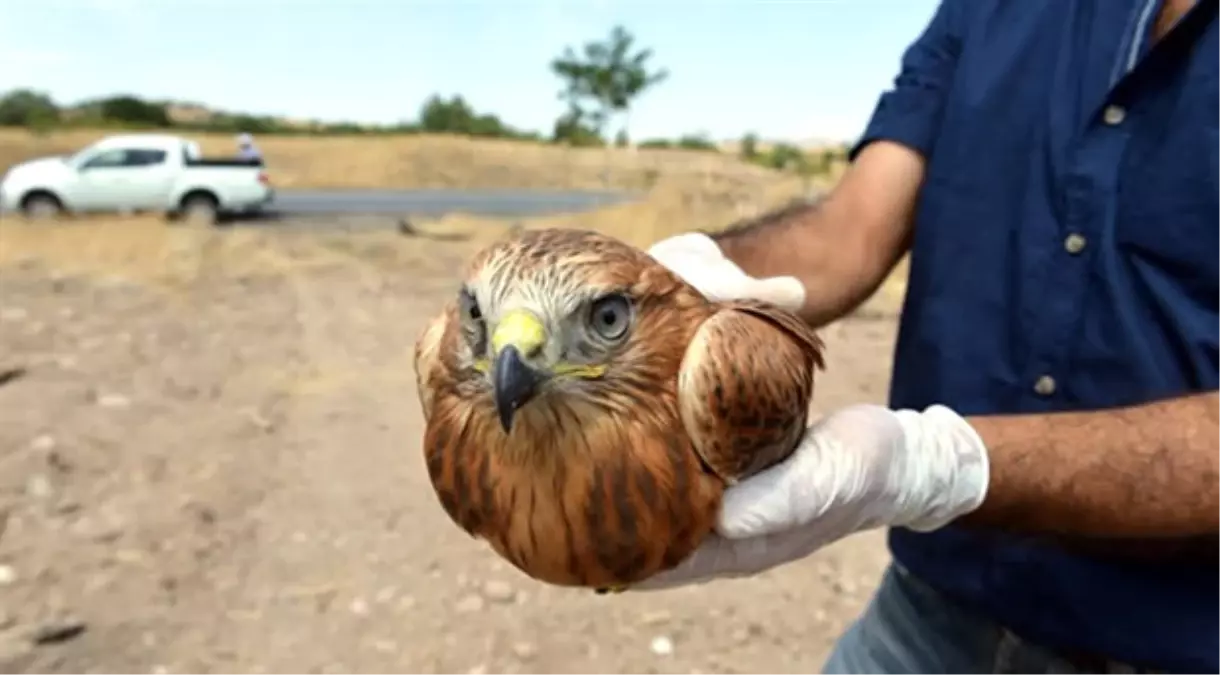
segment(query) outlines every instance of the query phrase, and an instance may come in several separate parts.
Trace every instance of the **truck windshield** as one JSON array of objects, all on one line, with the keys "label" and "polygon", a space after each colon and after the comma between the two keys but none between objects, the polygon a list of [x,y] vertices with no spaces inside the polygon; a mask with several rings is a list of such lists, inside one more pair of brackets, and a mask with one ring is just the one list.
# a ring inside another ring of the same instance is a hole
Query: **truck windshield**
[{"label": "truck windshield", "polygon": [[79,167],[93,155],[96,147],[96,144],[88,146],[74,154],[66,156],[64,159],[65,163],[70,165]]}]

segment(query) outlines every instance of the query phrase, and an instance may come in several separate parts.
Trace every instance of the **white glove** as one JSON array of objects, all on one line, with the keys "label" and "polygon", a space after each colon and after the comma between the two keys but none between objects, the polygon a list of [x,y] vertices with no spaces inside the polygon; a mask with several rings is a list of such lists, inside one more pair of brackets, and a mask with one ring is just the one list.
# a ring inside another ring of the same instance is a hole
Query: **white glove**
[{"label": "white glove", "polygon": [[687,233],[665,239],[653,245],[648,251],[649,255],[664,265],[711,300],[755,299],[765,301],[790,311],[798,311],[805,302],[805,288],[797,278],[789,276],[758,279],[747,275],[742,269],[725,257],[718,245],[707,235],[700,233]]},{"label": "white glove", "polygon": [[863,404],[841,409],[811,426],[798,450],[789,459],[726,490],[717,532],[675,568],[633,586],[631,590],[655,590],[708,581],[716,578],[749,576],[804,557],[845,536],[874,527],[899,526],[930,532],[979,507],[986,493],[989,479],[988,453],[980,437],[966,421],[945,406],[934,405],[921,412]]}]

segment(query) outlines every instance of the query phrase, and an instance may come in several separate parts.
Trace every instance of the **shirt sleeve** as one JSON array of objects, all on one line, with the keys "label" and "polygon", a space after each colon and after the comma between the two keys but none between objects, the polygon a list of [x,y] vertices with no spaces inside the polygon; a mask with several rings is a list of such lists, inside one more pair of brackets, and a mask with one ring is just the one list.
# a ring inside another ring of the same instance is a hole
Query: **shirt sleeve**
[{"label": "shirt sleeve", "polygon": [[942,0],[933,17],[921,35],[904,51],[899,72],[892,88],[881,95],[863,135],[848,154],[851,161],[868,144],[877,140],[888,140],[902,144],[928,157],[938,134],[945,104],[957,67],[965,24],[965,5],[976,0]]}]

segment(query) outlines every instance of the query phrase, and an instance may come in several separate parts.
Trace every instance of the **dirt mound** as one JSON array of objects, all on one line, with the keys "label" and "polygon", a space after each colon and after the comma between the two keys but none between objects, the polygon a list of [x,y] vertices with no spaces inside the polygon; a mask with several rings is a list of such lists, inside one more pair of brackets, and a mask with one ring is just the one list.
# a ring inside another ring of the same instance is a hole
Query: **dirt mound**
[{"label": "dirt mound", "polygon": [[[434,135],[370,136],[266,136],[256,139],[266,159],[272,183],[282,188],[465,188],[580,189],[645,191],[665,182],[696,186],[725,178],[762,184],[789,179],[787,175],[744,162],[730,154],[677,150],[643,150],[612,148],[570,148],[531,142]],[[70,130],[36,134],[16,129],[0,129],[0,172],[12,164],[38,156],[72,153],[113,132],[98,130]],[[233,135],[181,132],[183,136],[199,142],[205,155],[232,155],[236,149]]]}]

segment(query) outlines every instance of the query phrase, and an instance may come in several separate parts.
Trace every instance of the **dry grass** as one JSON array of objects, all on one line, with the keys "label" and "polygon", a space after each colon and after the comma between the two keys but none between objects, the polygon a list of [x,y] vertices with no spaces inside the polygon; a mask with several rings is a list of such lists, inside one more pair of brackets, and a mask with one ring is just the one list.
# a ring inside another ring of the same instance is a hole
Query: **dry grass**
[{"label": "dry grass", "polygon": [[643,247],[669,235],[698,228],[716,229],[739,217],[755,213],[799,194],[799,182],[775,184],[766,192],[751,197],[739,190],[705,194],[670,188],[657,189],[644,201],[594,211],[517,221],[456,215],[421,223],[422,237],[404,237],[389,228],[353,230],[312,228],[198,228],[168,223],[163,217],[79,217],[52,225],[7,217],[0,225],[0,266],[37,263],[60,273],[121,277],[136,280],[171,284],[193,282],[206,275],[245,276],[274,275],[354,262],[375,267],[385,265],[416,268],[423,274],[444,268],[437,264],[439,250],[451,257],[466,257],[512,228],[571,227],[599,230]]},{"label": "dry grass", "polygon": [[[431,136],[396,137],[270,137],[260,140],[276,183],[281,186],[342,187],[444,187],[593,188],[605,186],[648,190],[642,201],[591,212],[540,218],[521,223],[528,227],[583,227],[607,232],[642,247],[668,235],[697,228],[714,229],[802,194],[809,186],[793,176],[742,163],[730,157],[700,152],[570,149],[526,143]],[[132,219],[99,218],[82,220],[49,228],[24,225],[0,229],[0,262],[33,257],[66,269],[172,279],[219,267],[234,273],[259,273],[318,263],[319,252],[342,249],[349,258],[355,249],[377,250],[376,260],[400,263],[432,259],[424,249],[442,245],[433,240],[407,240],[385,232],[333,233],[252,230],[202,231],[167,226],[160,218]],[[104,132],[76,130],[37,136],[21,130],[0,130],[0,166],[32,156],[68,152],[94,141]],[[445,247],[459,253],[505,231],[509,222],[455,215],[429,225],[465,242]],[[230,136],[193,135],[209,154],[232,151]]]},{"label": "dry grass", "polygon": [[433,250],[385,231],[350,233],[295,229],[206,229],[167,225],[163,219],[151,217],[81,219],[52,225],[9,219],[0,224],[0,266],[39,266],[51,275],[125,280],[170,289],[205,283],[212,277],[251,279],[308,273],[327,268],[353,268],[360,274],[374,274],[378,265],[417,270],[422,275],[442,273],[445,265]]},{"label": "dry grass", "polygon": [[[767,183],[781,175],[773,171],[743,162],[730,155],[695,151],[568,148],[516,141],[475,139],[452,136],[409,135],[405,136],[327,137],[261,137],[256,140],[264,153],[273,183],[282,188],[498,188],[647,190],[666,182],[697,186],[726,179],[741,183]],[[40,135],[16,129],[0,129],[0,169],[33,157],[74,152],[111,132],[94,130],[63,130]],[[185,133],[186,137],[198,141],[206,155],[230,155],[236,151],[232,135]]]},{"label": "dry grass", "polygon": [[[559,214],[520,220],[516,224],[529,229],[556,227],[590,229],[606,233],[640,247],[645,247],[665,237],[694,230],[716,230],[740,218],[756,215],[804,194],[800,180],[790,179],[756,185],[739,185],[727,181],[707,191],[668,184],[653,190],[643,200],[590,211]],[[454,214],[426,223],[430,228],[440,231],[475,231],[503,226],[506,221],[498,218]]]},{"label": "dry grass", "polygon": [[[422,279],[446,279],[474,252],[513,228],[570,227],[601,231],[643,248],[670,235],[695,229],[716,230],[741,217],[758,214],[802,194],[801,182],[787,179],[764,187],[756,193],[741,187],[704,193],[674,187],[654,189],[647,200],[594,211],[516,221],[455,215],[419,224],[423,237],[403,237],[390,229],[248,228],[208,229],[168,224],[160,217],[78,219],[50,226],[9,219],[0,224],[0,265],[38,265],[49,274],[120,278],[170,289],[182,289],[214,277],[243,278],[305,274],[324,269],[339,269],[363,276],[373,285],[384,272],[408,270]],[[906,267],[903,263],[862,311],[891,315],[899,305],[905,289]]]},{"label": "dry grass", "polygon": [[[735,186],[729,181],[710,192],[674,186],[654,189],[646,200],[587,212],[563,214],[519,221],[515,224],[527,229],[554,227],[589,229],[609,234],[641,248],[645,248],[666,237],[695,230],[714,232],[739,219],[756,216],[806,194],[805,185],[796,178],[784,178],[755,188]],[[872,298],[860,308],[862,314],[892,315],[897,312],[905,294],[909,260],[904,257]],[[498,236],[505,231],[506,220],[457,214],[424,224],[428,232],[456,233],[466,236]],[[830,187],[828,179],[819,187]]]},{"label": "dry grass", "polygon": [[[642,248],[671,235],[696,229],[715,230],[741,218],[753,216],[807,193],[811,185],[796,177],[741,163],[727,156],[695,152],[566,149],[535,144],[450,137],[406,136],[402,137],[270,137],[260,140],[277,185],[304,187],[439,187],[595,188],[606,186],[647,190],[644,200],[594,211],[557,215],[515,222],[457,214],[422,224],[424,230],[443,237],[404,238],[390,231],[240,228],[213,230],[167,225],[163,218],[88,218],[48,227],[9,219],[0,226],[0,264],[40,264],[53,273],[116,276],[170,286],[198,283],[212,275],[235,277],[304,273],[322,267],[347,267],[373,277],[388,266],[442,278],[480,247],[514,227],[574,227],[603,231]],[[0,130],[0,166],[31,156],[71,151],[96,139],[102,132],[72,131],[36,136],[22,131]],[[905,268],[903,264],[874,300],[887,309],[895,305],[904,290]],[[230,136],[191,135],[201,141],[207,153],[223,154],[232,150]],[[838,176],[825,177],[823,187]]]}]

